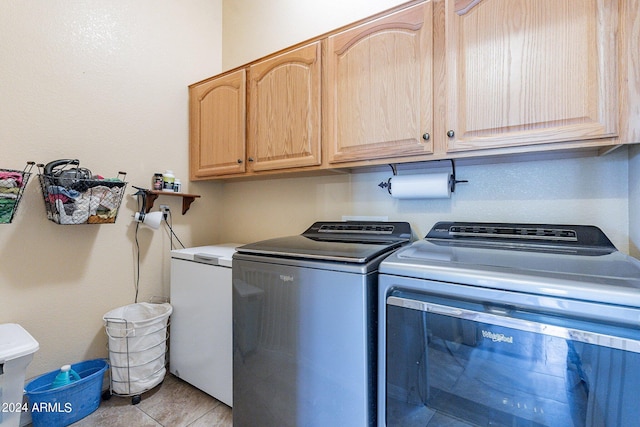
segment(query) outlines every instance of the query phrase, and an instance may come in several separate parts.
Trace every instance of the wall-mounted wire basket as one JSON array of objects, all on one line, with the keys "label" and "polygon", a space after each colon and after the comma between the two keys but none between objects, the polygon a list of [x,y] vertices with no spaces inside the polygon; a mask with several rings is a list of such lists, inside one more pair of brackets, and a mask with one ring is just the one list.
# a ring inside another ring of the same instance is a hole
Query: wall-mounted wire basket
[{"label": "wall-mounted wire basket", "polygon": [[8,224],[12,222],[15,216],[18,206],[31,174],[31,170],[36,162],[28,162],[23,170],[5,169],[0,169],[0,224]]},{"label": "wall-mounted wire basket", "polygon": [[119,172],[117,178],[105,179],[78,177],[68,174],[63,176],[44,173],[38,174],[44,199],[45,207],[48,219],[58,224],[66,225],[87,224],[104,224],[115,223],[127,184],[124,180],[126,172]]}]

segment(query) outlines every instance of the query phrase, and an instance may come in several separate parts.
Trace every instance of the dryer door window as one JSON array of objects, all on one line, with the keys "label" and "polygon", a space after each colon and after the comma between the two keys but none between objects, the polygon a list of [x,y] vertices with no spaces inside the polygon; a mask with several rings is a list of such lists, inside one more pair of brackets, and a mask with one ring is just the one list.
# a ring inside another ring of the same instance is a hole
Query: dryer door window
[{"label": "dryer door window", "polygon": [[489,307],[485,304],[424,295],[396,294],[387,298],[386,399],[387,426],[488,426],[612,426],[633,425],[640,417],[640,409],[636,401],[640,388],[640,333],[631,329],[593,323],[578,319],[559,318],[544,314],[521,311],[512,307]]}]

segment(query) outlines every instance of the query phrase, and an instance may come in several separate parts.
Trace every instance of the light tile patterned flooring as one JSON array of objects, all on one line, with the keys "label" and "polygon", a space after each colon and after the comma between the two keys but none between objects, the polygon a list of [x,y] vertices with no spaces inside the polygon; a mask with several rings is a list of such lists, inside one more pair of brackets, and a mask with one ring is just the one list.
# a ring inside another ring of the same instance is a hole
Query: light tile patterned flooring
[{"label": "light tile patterned flooring", "polygon": [[97,410],[85,418],[72,425],[74,427],[192,427],[232,427],[232,409],[221,402],[171,374],[167,373],[163,383],[143,394],[141,402],[137,405],[133,405],[130,397],[113,396],[107,400],[103,400]]}]

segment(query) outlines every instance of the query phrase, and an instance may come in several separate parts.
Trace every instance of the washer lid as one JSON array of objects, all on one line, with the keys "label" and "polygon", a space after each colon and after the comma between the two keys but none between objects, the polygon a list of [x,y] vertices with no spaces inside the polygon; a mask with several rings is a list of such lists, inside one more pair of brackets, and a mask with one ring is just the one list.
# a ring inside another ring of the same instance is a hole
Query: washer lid
[{"label": "washer lid", "polygon": [[298,235],[265,240],[236,248],[239,253],[244,253],[289,258],[298,258],[327,261],[335,261],[353,263],[366,263],[375,258],[394,249],[407,242],[397,241],[359,242],[355,241],[323,240]]},{"label": "washer lid", "polygon": [[588,255],[578,252],[529,251],[507,246],[478,247],[422,240],[393,254],[380,265],[380,273],[474,286],[551,296],[640,307],[640,261],[617,251]]},{"label": "washer lid", "polygon": [[176,250],[172,250],[171,253],[172,258],[185,260],[214,265],[218,265],[226,267],[232,267],[232,257],[235,252],[237,247],[243,245],[238,243],[226,243],[226,244],[203,246]]},{"label": "washer lid", "polygon": [[245,253],[287,258],[296,258],[327,261],[333,261],[364,264],[409,242],[412,236],[410,224],[405,222],[345,221],[324,221],[315,223],[300,235],[270,239],[242,246],[236,249],[240,253]]}]

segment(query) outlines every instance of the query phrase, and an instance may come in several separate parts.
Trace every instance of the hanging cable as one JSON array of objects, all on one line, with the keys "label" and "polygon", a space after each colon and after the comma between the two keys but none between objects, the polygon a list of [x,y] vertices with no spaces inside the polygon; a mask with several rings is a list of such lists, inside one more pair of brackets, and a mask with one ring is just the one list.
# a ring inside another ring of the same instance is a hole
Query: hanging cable
[{"label": "hanging cable", "polygon": [[[174,235],[178,243],[183,247],[181,248],[185,248],[184,244],[181,242],[177,235],[174,231],[172,227],[172,215],[170,210],[168,213],[168,218],[169,219],[165,218],[165,222],[168,228],[170,237],[170,244],[172,251],[174,248],[173,239]],[[168,221],[170,220],[171,222]]]},{"label": "hanging cable", "polygon": [[[140,283],[140,247],[138,237],[138,233],[140,222],[136,220],[135,237],[135,242],[136,262],[134,276],[135,297],[133,302],[137,303],[138,299]],[[164,222],[167,226],[167,232],[169,233],[171,250],[175,249],[173,240],[174,236],[178,243],[185,249],[184,245],[180,240],[172,227],[172,215],[170,210],[167,210],[163,218]],[[134,186],[138,191],[133,195],[138,196],[138,203],[137,212],[139,212],[142,219],[144,217],[147,205],[147,190]]]},{"label": "hanging cable", "polygon": [[138,297],[139,286],[140,276],[140,248],[138,238],[138,231],[140,223],[138,222],[136,223],[135,236],[136,258],[136,266],[135,270],[136,270],[135,274],[136,274],[134,286],[135,286],[135,294],[134,303],[137,303]]},{"label": "hanging cable", "polygon": [[[138,237],[138,233],[140,222],[136,222],[135,235],[136,262],[135,272],[134,287],[135,291],[134,298],[134,303],[137,303],[138,299],[140,279],[140,247]],[[140,189],[135,195],[138,195],[138,211],[141,211],[146,205],[146,192]]]}]

